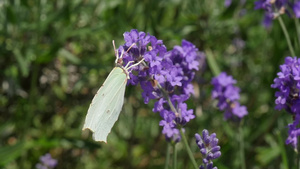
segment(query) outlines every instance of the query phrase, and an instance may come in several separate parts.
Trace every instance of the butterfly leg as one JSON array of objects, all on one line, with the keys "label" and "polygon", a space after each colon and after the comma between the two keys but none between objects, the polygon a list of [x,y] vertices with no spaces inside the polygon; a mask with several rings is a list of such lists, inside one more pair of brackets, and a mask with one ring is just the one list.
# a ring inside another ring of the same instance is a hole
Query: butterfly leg
[{"label": "butterfly leg", "polygon": [[130,64],[135,62],[133,61],[129,61],[124,68],[128,70],[127,68],[129,65]]},{"label": "butterfly leg", "polygon": [[[125,67],[126,70],[129,70],[129,69],[138,65],[144,61],[144,58],[138,62],[139,62],[128,67],[128,64]],[[132,62],[132,61],[131,62]],[[129,62],[128,63],[129,63]]]}]

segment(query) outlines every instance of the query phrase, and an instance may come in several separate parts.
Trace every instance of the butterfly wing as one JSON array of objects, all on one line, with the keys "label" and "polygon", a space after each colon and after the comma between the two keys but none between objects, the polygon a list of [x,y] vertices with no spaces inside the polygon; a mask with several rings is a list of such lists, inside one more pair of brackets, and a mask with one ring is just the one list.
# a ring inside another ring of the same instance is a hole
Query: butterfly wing
[{"label": "butterfly wing", "polygon": [[125,90],[127,81],[127,77],[123,69],[119,67],[115,67],[111,72],[107,78],[94,97],[88,111],[83,129],[89,129],[94,132],[93,137],[95,141],[102,141],[106,142],[107,136],[111,130],[111,129],[118,118],[123,105],[124,99]]}]

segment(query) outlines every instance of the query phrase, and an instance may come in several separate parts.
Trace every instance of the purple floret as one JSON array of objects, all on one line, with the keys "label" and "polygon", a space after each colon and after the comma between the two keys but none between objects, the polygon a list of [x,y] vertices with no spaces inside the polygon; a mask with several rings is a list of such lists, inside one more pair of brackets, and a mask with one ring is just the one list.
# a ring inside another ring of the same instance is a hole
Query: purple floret
[{"label": "purple floret", "polygon": [[299,18],[300,18],[300,1],[299,1],[295,2],[295,3],[293,7],[293,10],[295,14],[296,17]]},{"label": "purple floret", "polygon": [[286,144],[291,144],[296,150],[298,143],[298,138],[300,134],[300,128],[298,127],[300,120],[300,116],[298,113],[295,117],[295,118],[294,122],[288,125],[289,130],[288,131],[289,136],[288,137],[286,140]]},{"label": "purple floret", "polygon": [[244,116],[248,114],[247,109],[245,106],[241,106],[239,102],[238,101],[240,97],[239,93],[240,89],[233,85],[237,82],[231,77],[233,76],[228,76],[225,72],[221,72],[220,75],[212,79],[212,83],[214,87],[212,92],[212,96],[213,98],[218,100],[218,104],[216,105],[220,108],[218,109],[225,111],[224,116],[225,119],[232,119],[237,117],[238,119],[242,119]]},{"label": "purple floret", "polygon": [[229,7],[231,5],[232,1],[233,0],[225,0],[224,2],[224,6],[227,7]]},{"label": "purple floret", "polygon": [[57,160],[52,158],[50,154],[49,153],[45,154],[46,155],[40,157],[40,163],[36,164],[36,168],[39,169],[53,169],[57,164]]}]

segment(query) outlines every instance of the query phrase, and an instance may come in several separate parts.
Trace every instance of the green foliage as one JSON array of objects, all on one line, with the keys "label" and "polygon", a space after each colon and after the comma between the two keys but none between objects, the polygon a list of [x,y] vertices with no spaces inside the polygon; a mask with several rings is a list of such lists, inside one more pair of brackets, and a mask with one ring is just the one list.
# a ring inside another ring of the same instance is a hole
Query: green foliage
[{"label": "green foliage", "polygon": [[[247,168],[275,168],[293,166],[292,148],[284,144],[287,133],[286,125],[293,119],[283,113],[274,111],[274,91],[270,87],[280,64],[288,53],[288,48],[279,25],[276,21],[270,31],[261,26],[262,12],[253,10],[253,1],[247,2],[243,7],[236,3],[225,9],[223,0],[212,1],[208,0],[201,1],[167,0],[142,1],[138,0],[76,0],[71,1],[57,0],[40,1],[28,0],[1,0],[0,5],[0,114],[0,168],[14,169],[19,168],[34,168],[40,157],[49,151],[58,162],[58,168],[164,168],[166,159],[167,143],[161,133],[160,116],[152,112],[153,102],[144,105],[140,88],[128,86],[126,90],[125,103],[119,119],[108,137],[108,144],[94,142],[89,132],[81,130],[88,107],[94,95],[114,65],[113,39],[117,46],[123,43],[123,33],[132,29],[147,32],[163,40],[168,49],[181,44],[181,40],[185,39],[192,42],[201,50],[207,52],[207,57],[214,57],[212,70],[205,64],[193,82],[197,91],[195,95],[188,103],[189,107],[194,109],[197,117],[185,126],[189,143],[198,163],[200,163],[200,153],[195,143],[194,134],[206,128],[211,132],[216,132],[220,141],[222,156],[214,164],[220,168],[239,168],[240,164],[237,143],[237,129],[233,124],[223,121],[223,114],[216,109],[210,97],[211,87],[210,82],[214,72],[225,71],[236,79],[241,90],[242,103],[248,107],[249,114],[244,121],[245,156]],[[192,166],[182,144],[177,145],[178,168],[191,168]],[[233,44],[233,40],[238,38],[245,41],[245,47],[240,49]],[[286,24],[293,24],[292,20],[284,17]],[[243,8],[248,11],[241,17],[240,12]]]}]

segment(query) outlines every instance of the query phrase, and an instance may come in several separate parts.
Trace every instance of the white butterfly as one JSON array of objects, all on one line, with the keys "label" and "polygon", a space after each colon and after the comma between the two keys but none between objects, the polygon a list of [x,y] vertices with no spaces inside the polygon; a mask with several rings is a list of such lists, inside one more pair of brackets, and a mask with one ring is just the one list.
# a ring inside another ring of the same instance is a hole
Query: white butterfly
[{"label": "white butterfly", "polygon": [[[115,59],[116,66],[110,73],[103,84],[97,92],[92,101],[88,110],[87,117],[86,115],[85,123],[82,130],[89,129],[93,132],[93,139],[96,141],[102,141],[107,142],[107,137],[111,130],[111,129],[118,118],[123,105],[124,99],[125,89],[127,82],[129,78],[129,69],[136,66],[141,63],[144,59],[135,64],[131,65],[134,61],[129,61],[125,67],[124,67],[118,63],[123,58],[124,51],[122,51],[120,58],[115,48],[116,56],[116,61]],[[127,53],[131,48],[134,44],[127,50]],[[115,49],[114,40],[113,42],[114,47]]]}]

